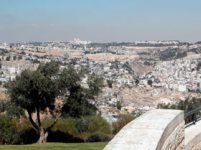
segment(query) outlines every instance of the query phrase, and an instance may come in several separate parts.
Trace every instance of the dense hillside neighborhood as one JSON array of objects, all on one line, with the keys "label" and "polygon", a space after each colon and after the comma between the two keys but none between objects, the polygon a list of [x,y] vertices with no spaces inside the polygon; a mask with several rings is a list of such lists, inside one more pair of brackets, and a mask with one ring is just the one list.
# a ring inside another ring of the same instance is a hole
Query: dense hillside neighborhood
[{"label": "dense hillside neighborhood", "polygon": [[[0,43],[1,60],[0,79],[1,85],[2,85],[11,80],[12,80],[24,70],[29,69],[34,70],[38,67],[39,63],[44,63],[49,62],[52,60],[57,61],[61,64],[60,69],[65,68],[67,64],[73,65],[76,70],[80,70],[84,68],[84,71],[101,76],[104,80],[104,86],[101,93],[96,98],[95,103],[103,117],[107,119],[110,122],[114,122],[117,115],[122,114],[138,112],[142,113],[155,108],[158,103],[179,101],[189,97],[198,97],[200,96],[199,92],[201,88],[201,64],[200,60],[201,54],[201,42],[193,43],[174,41],[142,41],[119,43],[94,43],[90,41],[83,41],[76,39],[69,42],[41,42],[19,43]],[[86,82],[87,76],[83,81],[83,86],[87,86]],[[7,90],[2,86],[1,89],[2,94]],[[118,103],[121,107],[116,108]]]}]

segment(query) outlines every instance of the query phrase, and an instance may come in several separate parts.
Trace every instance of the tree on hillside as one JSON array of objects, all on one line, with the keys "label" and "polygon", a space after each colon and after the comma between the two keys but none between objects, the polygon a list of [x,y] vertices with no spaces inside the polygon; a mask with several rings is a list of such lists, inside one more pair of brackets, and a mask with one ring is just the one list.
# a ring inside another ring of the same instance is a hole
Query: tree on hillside
[{"label": "tree on hillside", "polygon": [[135,83],[138,87],[139,81],[140,83],[139,79],[137,79],[136,78]]},{"label": "tree on hillside", "polygon": [[6,59],[6,61],[10,61],[11,57],[9,56],[7,56]]},{"label": "tree on hillside", "polygon": [[147,83],[148,85],[152,87],[153,81],[152,80],[148,80]]},{"label": "tree on hillside", "polygon": [[60,75],[60,81],[59,85],[61,86],[62,92],[62,93],[66,93],[68,95],[62,95],[64,96],[63,98],[65,101],[65,103],[62,109],[62,113],[68,116],[75,117],[79,117],[93,114],[96,112],[96,108],[93,104],[89,103],[89,100],[93,100],[101,91],[101,87],[103,86],[103,80],[99,76],[92,74],[93,75],[88,75],[88,84],[89,88],[87,89],[82,87],[81,84],[81,77],[83,77],[82,70],[82,68],[78,73],[74,70],[72,66],[70,66],[66,69],[64,69]]},{"label": "tree on hillside", "polygon": [[[47,130],[42,127],[41,122],[40,112],[45,110],[47,108],[54,109],[54,102],[59,93],[56,82],[57,79],[52,79],[53,75],[47,75],[39,68],[39,69],[35,71],[26,70],[22,72],[20,76],[17,76],[15,81],[11,81],[8,86],[8,91],[10,95],[11,101],[12,102],[26,110],[28,114],[28,117],[35,130],[39,132],[40,134],[40,138],[38,142],[42,144],[45,140],[45,137],[47,137],[47,132],[45,131]],[[32,117],[33,113],[36,113],[37,118],[35,122]]]},{"label": "tree on hillside", "polygon": [[109,88],[112,88],[113,81],[111,80],[107,80],[107,84]]},{"label": "tree on hillside", "polygon": [[[73,67],[70,66],[62,71],[59,71],[59,67],[58,63],[54,62],[49,62],[51,63],[43,64],[39,65],[38,69],[35,71],[26,70],[22,72],[20,76],[17,76],[15,80],[8,83],[7,88],[10,95],[10,100],[11,102],[27,111],[29,120],[36,131],[40,134],[40,139],[39,137],[38,143],[46,142],[49,130],[54,126],[60,116],[64,114],[75,117],[78,117],[86,115],[90,115],[96,111],[96,107],[89,103],[88,99],[93,97],[94,95],[98,94],[97,91],[94,93],[90,92],[91,88],[89,84],[89,89],[83,88],[80,84],[81,79],[78,72],[75,71]],[[47,128],[43,128],[41,121],[41,112],[49,108],[50,112],[54,112],[55,108],[55,100],[58,96],[64,99],[64,104],[60,111],[57,110],[57,114],[54,115],[55,121]],[[36,113],[37,120],[33,120],[33,113]],[[93,83],[95,81],[89,81]],[[98,92],[100,92],[99,88]]]},{"label": "tree on hillside", "polygon": [[93,74],[89,76],[88,85],[89,85],[89,89],[88,94],[89,94],[89,98],[93,98],[93,96],[97,96],[98,94],[101,90],[100,86],[101,87],[103,87],[103,79],[102,78],[98,76],[93,73]]}]

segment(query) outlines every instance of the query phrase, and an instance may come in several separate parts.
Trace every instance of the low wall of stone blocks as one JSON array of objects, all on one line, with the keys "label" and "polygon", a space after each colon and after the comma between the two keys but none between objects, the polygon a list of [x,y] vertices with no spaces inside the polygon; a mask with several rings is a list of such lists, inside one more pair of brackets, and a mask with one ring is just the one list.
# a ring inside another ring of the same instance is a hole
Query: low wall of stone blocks
[{"label": "low wall of stone blocks", "polygon": [[169,110],[157,109],[148,112],[128,124],[124,127],[122,129],[108,144],[104,149],[105,150],[183,150],[184,148],[184,135],[185,137],[184,130],[184,115],[183,111],[177,110]]},{"label": "low wall of stone blocks", "polygon": [[201,150],[201,121],[198,121],[197,123],[190,126],[185,129],[185,150]]}]

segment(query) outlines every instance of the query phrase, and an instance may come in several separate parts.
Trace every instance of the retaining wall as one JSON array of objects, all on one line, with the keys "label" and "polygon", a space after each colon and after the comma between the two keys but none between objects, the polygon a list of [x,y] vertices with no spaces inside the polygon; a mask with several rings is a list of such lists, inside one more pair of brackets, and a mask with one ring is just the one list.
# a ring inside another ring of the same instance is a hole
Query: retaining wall
[{"label": "retaining wall", "polygon": [[201,150],[201,121],[200,121],[195,124],[190,126],[185,129],[185,150]]},{"label": "retaining wall", "polygon": [[169,110],[157,109],[148,112],[128,124],[124,127],[122,129],[108,144],[104,149],[105,150],[183,150],[184,148],[184,115],[183,111],[177,110]]}]

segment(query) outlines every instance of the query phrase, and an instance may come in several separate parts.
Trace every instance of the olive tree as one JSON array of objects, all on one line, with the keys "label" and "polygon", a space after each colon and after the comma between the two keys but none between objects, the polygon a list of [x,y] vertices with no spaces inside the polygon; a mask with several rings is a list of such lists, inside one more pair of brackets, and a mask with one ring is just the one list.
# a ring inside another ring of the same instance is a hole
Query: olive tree
[{"label": "olive tree", "polygon": [[[96,112],[96,107],[90,103],[89,103],[88,99],[93,99],[97,92],[100,92],[100,87],[93,85],[98,81],[96,77],[89,80],[95,80],[95,81],[91,81],[88,89],[81,87],[81,78],[78,71],[76,71],[73,67],[69,66],[65,69],[61,71],[57,62],[52,62],[44,64],[39,65],[38,69],[34,71],[28,70],[23,71],[14,81],[10,81],[7,85],[8,92],[10,96],[10,101],[16,105],[16,106],[20,107],[26,111],[28,115],[28,118],[35,130],[39,133],[40,137],[38,143],[46,142],[49,130],[52,128],[57,121],[59,117],[66,114],[73,117],[79,117],[92,114]],[[41,119],[41,112],[49,108],[50,112],[54,112],[55,108],[55,100],[58,96],[64,99],[64,104],[60,110],[56,113],[52,113],[55,119],[53,123],[49,127],[45,128],[42,126]],[[34,112],[36,114],[36,118],[34,121],[33,116]],[[95,92],[90,91],[94,88]]]}]

